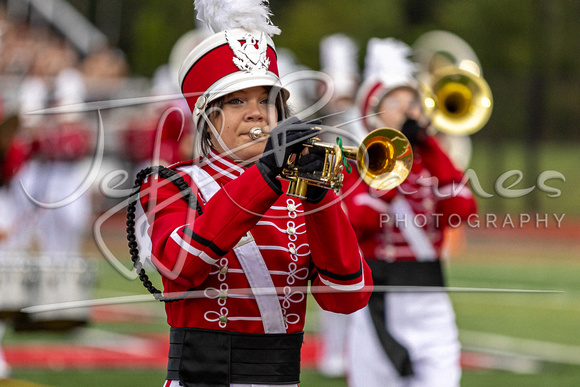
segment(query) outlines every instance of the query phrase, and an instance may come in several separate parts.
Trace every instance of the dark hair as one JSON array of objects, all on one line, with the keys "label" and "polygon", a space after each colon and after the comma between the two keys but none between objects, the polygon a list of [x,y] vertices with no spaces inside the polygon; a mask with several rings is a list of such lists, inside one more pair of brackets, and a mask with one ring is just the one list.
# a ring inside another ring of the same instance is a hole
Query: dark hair
[{"label": "dark hair", "polygon": [[[199,150],[201,154],[197,156],[207,157],[211,146],[210,135],[208,129],[208,124],[205,118],[201,117],[198,123],[198,133],[201,137],[199,144]],[[280,89],[278,89],[275,97],[276,99],[276,109],[278,117],[280,121],[290,117],[291,113],[288,106],[287,101]],[[225,96],[223,96],[211,102],[206,109],[206,113],[209,120],[213,120],[220,112],[224,104]],[[265,88],[270,92],[272,89],[270,86]]]}]

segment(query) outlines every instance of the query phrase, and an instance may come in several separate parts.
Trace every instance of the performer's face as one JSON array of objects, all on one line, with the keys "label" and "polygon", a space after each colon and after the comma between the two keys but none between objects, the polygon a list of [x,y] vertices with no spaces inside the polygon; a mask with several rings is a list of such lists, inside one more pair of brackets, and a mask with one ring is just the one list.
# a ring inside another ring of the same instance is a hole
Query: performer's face
[{"label": "performer's face", "polygon": [[421,118],[422,112],[417,93],[412,89],[406,87],[402,87],[390,91],[381,101],[378,108],[379,118],[384,126],[400,130],[405,121],[409,118],[417,120]]},{"label": "performer's face", "polygon": [[210,133],[212,145],[219,154],[225,151],[233,151],[236,159],[247,160],[259,156],[263,153],[266,144],[265,137],[253,141],[249,134],[250,129],[254,127],[267,128],[262,130],[269,133],[276,125],[278,118],[275,101],[269,94],[268,89],[261,87],[252,87],[228,94],[224,98],[222,109],[223,114],[217,114],[211,121],[228,149],[223,149],[212,133]]}]

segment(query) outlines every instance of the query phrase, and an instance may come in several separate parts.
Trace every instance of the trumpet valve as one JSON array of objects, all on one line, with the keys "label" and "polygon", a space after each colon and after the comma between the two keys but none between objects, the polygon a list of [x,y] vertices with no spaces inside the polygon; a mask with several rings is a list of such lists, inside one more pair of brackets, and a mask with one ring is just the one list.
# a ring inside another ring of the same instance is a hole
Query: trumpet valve
[{"label": "trumpet valve", "polygon": [[296,197],[300,199],[305,199],[307,198],[306,194],[308,185],[306,180],[299,178],[290,181],[289,184],[287,191],[287,195],[292,197]]}]

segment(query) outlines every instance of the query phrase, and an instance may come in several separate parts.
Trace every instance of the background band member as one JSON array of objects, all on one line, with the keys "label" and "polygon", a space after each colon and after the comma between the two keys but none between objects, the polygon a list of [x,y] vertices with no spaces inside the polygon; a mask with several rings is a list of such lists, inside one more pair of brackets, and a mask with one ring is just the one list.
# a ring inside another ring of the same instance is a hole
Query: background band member
[{"label": "background band member", "polygon": [[[444,287],[444,281],[441,260],[444,231],[453,217],[464,220],[476,211],[475,201],[468,187],[457,188],[463,176],[434,138],[427,135],[426,126],[419,101],[418,85],[413,77],[415,66],[407,58],[411,51],[407,45],[393,39],[371,39],[367,51],[365,81],[357,98],[368,131],[380,127],[390,127],[401,130],[407,137],[412,145],[414,160],[409,176],[399,187],[386,193],[373,191],[360,182],[356,174],[346,174],[344,190],[356,187],[344,200],[364,256],[371,267],[375,284],[397,286]],[[459,386],[460,374],[460,349],[454,312],[447,293],[442,292],[373,293],[367,308],[351,316],[352,322],[349,351],[349,384],[354,387],[385,386]]]}]

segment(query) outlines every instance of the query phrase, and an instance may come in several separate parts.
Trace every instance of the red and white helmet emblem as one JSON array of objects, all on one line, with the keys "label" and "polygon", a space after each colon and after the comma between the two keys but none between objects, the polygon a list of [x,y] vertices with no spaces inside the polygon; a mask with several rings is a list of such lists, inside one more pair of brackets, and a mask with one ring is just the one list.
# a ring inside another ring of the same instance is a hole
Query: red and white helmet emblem
[{"label": "red and white helmet emblem", "polygon": [[267,41],[263,32],[262,32],[259,40],[257,42],[254,36],[248,33],[245,37],[245,43],[241,45],[238,40],[230,36],[227,30],[225,32],[225,37],[235,56],[233,59],[233,63],[242,71],[251,72],[257,70],[267,71],[271,62],[267,57]]}]

